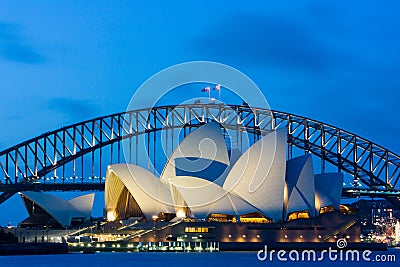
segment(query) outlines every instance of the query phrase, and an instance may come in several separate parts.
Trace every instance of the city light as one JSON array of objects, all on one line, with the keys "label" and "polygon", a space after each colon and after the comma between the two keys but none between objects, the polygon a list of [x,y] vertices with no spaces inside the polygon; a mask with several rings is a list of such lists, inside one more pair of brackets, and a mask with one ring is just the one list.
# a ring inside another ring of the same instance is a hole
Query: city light
[{"label": "city light", "polygon": [[114,211],[108,211],[107,214],[107,220],[110,221],[115,221],[116,219],[116,215]]},{"label": "city light", "polygon": [[176,213],[176,216],[179,218],[185,218],[186,217],[185,212],[186,211],[180,210],[179,209]]}]

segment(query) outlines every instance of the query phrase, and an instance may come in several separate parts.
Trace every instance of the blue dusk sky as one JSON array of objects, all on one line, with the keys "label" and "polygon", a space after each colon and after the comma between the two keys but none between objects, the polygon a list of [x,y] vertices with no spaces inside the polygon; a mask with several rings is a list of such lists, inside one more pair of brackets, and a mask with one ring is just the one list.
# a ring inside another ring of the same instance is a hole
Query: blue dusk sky
[{"label": "blue dusk sky", "polygon": [[[396,1],[213,1],[206,0],[198,1],[91,1],[71,0],[47,1],[1,0],[0,5],[0,151],[44,132],[87,119],[125,110],[137,87],[153,74],[169,66],[188,61],[205,60],[227,64],[245,73],[261,88],[272,109],[286,111],[316,119],[342,128],[360,135],[400,154],[399,100],[400,92],[400,3]],[[17,196],[0,206],[0,226],[10,221],[15,224],[25,216],[21,202]],[[17,204],[22,214],[13,214],[9,212]]]}]

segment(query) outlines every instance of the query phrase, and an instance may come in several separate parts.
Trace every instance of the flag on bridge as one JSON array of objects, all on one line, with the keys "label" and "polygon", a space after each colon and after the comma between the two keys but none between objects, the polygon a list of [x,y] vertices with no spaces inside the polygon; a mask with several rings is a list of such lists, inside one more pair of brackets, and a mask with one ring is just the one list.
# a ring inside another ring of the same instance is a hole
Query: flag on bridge
[{"label": "flag on bridge", "polygon": [[216,84],[218,85],[214,86],[213,90],[218,90],[218,100],[220,100],[221,89],[221,85],[220,84]]},{"label": "flag on bridge", "polygon": [[210,86],[208,86],[204,88],[200,91],[203,92],[210,92]]},{"label": "flag on bridge", "polygon": [[208,86],[204,88],[200,91],[203,92],[208,92],[208,96],[209,102],[210,104],[210,86]]}]

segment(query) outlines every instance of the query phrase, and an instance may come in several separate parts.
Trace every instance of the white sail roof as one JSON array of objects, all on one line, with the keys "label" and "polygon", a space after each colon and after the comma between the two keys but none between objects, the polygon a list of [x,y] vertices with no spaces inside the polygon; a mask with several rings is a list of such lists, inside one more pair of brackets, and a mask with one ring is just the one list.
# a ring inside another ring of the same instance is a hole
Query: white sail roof
[{"label": "white sail roof", "polygon": [[193,177],[174,177],[170,178],[172,185],[180,194],[184,199],[189,208],[196,219],[205,219],[211,213],[217,213],[233,215],[237,215],[249,213],[257,211],[257,209],[245,201],[226,191],[218,185],[204,179]]},{"label": "white sail roof", "polygon": [[314,178],[312,160],[311,155],[305,155],[287,161],[286,166],[286,184],[287,192],[285,202],[285,212],[286,216],[291,213],[304,210],[308,210],[311,217],[315,217],[315,197]]},{"label": "white sail roof", "polygon": [[108,166],[105,189],[105,202],[107,211],[116,209],[120,195],[122,192],[124,187],[126,187],[137,203],[148,220],[154,215],[157,215],[161,212],[174,213],[173,202],[168,184],[161,183],[159,179],[147,170],[139,166],[127,164],[116,164]]},{"label": "white sail roof", "polygon": [[339,209],[341,194],[342,194],[343,180],[343,173],[325,173],[323,174],[319,174],[314,176],[315,184],[315,200],[316,210],[318,214],[320,209],[320,208],[328,206],[333,205],[335,209]]},{"label": "white sail roof", "polygon": [[[258,212],[275,222],[285,220],[290,213],[300,211],[307,210],[312,218],[317,215],[320,207],[331,205],[338,207],[340,201],[341,189],[343,178],[340,174],[326,174],[314,176],[311,156],[307,155],[286,161],[286,147],[287,129],[285,128],[270,132],[251,146],[242,154],[238,151],[232,151],[229,159],[224,138],[221,133],[219,123],[211,122],[200,127],[187,136],[175,150],[168,161],[159,179],[146,169],[135,165],[123,164],[116,164],[108,167],[105,189],[105,201],[107,210],[115,211],[122,208],[122,196],[130,193],[147,219],[161,212],[170,213],[176,213],[180,217],[186,216],[204,219],[211,213],[220,213],[234,215],[241,215],[254,212]],[[215,172],[219,178],[215,180]]]},{"label": "white sail roof", "polygon": [[77,198],[72,199],[68,201],[61,198],[53,195],[40,192],[35,192],[28,191],[24,192],[20,192],[21,196],[25,197],[31,201],[38,205],[57,221],[61,225],[64,227],[70,225],[72,218],[82,218],[82,217],[86,220],[90,220],[91,208],[93,204],[94,194],[85,195]]},{"label": "white sail roof", "polygon": [[166,164],[160,178],[164,182],[168,182],[168,177],[185,176],[194,176],[205,179],[210,180],[218,179],[220,175],[224,173],[224,171],[229,164],[229,160],[225,141],[218,123],[213,121],[201,126],[184,138],[171,155]]},{"label": "white sail roof", "polygon": [[90,194],[82,195],[69,200],[69,203],[74,206],[77,210],[79,210],[82,215],[84,216],[85,220],[89,220],[91,216],[92,209],[93,209],[94,198],[95,194],[93,193]]},{"label": "white sail roof", "polygon": [[233,166],[225,181],[223,186],[224,190],[232,193],[243,199],[260,210],[265,216],[275,221],[281,221],[282,217],[286,163],[286,128],[269,133],[246,150]]}]

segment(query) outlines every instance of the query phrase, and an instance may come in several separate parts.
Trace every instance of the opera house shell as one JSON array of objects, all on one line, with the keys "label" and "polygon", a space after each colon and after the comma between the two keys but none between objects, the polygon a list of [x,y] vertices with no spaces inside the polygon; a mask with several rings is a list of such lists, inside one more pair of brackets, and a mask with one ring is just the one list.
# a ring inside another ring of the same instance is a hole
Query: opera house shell
[{"label": "opera house shell", "polygon": [[90,220],[94,201],[94,193],[88,194],[73,198],[69,200],[65,200],[59,197],[41,192],[33,192],[23,192],[19,193],[22,199],[29,216],[29,217],[20,223],[20,227],[36,227],[63,228],[78,225]]},{"label": "opera house shell", "polygon": [[279,129],[266,134],[242,153],[237,150],[228,151],[220,126],[217,122],[210,122],[199,127],[182,140],[169,157],[160,177],[139,166],[127,164],[117,164],[108,166],[105,187],[105,204],[108,221],[136,218],[138,220],[150,221],[156,217],[168,220],[190,219],[197,221],[276,222],[283,222],[301,218],[311,218],[327,212],[339,209],[343,178],[341,173],[327,173],[314,175],[312,158],[309,154],[288,160],[286,159],[286,129]]}]

